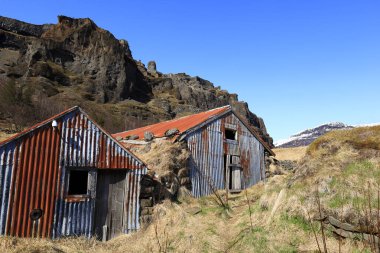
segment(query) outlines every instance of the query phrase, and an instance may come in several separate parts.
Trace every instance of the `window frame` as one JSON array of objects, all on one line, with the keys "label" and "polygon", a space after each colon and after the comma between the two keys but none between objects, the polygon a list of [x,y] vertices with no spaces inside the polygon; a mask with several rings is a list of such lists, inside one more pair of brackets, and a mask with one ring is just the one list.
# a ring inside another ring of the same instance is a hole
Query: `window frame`
[{"label": "window frame", "polygon": [[[89,178],[91,169],[87,168],[79,168],[73,167],[75,168],[67,168],[67,178],[66,195],[65,193],[66,199],[88,198],[90,197],[89,188]],[[71,176],[73,171],[86,171],[87,173],[86,192],[86,194],[69,194],[71,182]]]},{"label": "window frame", "polygon": [[[225,127],[224,134],[224,136],[225,140],[232,141],[237,141],[237,130],[232,128]],[[227,138],[227,131],[233,132],[234,136],[234,139],[231,139]]]}]

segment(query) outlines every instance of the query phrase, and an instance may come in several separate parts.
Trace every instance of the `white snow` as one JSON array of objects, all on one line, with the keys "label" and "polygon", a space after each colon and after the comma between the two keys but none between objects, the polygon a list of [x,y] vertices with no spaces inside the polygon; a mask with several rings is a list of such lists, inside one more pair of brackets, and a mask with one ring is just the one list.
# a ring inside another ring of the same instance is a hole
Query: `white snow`
[{"label": "white snow", "polygon": [[376,126],[380,125],[380,123],[372,123],[368,124],[364,124],[354,125],[354,127],[369,127]]}]

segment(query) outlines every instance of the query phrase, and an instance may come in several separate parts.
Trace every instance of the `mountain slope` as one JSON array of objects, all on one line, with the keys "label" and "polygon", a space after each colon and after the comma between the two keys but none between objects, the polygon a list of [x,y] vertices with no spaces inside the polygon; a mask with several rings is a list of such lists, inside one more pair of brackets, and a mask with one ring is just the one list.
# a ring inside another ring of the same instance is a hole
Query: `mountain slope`
[{"label": "mountain slope", "polygon": [[238,100],[237,96],[215,86],[210,82],[199,77],[192,77],[185,74],[164,74],[157,71],[155,62],[150,62],[147,68],[141,62],[134,60],[127,41],[117,39],[109,32],[100,28],[90,19],[76,19],[60,16],[57,24],[35,25],[0,16],[0,127],[13,124],[16,128],[28,126],[70,106],[80,105],[98,122],[112,132],[122,131],[173,118],[229,104],[255,127],[265,141],[272,145],[273,141],[267,132],[264,121],[249,110],[247,103]]},{"label": "mountain slope", "polygon": [[334,122],[336,123],[330,123],[321,125],[311,129],[308,129],[297,134],[293,135],[289,138],[284,140],[277,141],[275,144],[276,147],[283,148],[296,147],[303,146],[307,146],[319,137],[331,131],[335,130],[350,129],[354,127],[350,126],[349,126],[339,122]]}]

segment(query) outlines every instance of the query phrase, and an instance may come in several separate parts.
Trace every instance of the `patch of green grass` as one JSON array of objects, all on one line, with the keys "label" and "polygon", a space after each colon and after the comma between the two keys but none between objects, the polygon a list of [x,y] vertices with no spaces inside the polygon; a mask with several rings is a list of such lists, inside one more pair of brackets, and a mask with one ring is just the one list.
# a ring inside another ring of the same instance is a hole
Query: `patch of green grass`
[{"label": "patch of green grass", "polygon": [[376,179],[380,178],[380,168],[368,160],[362,160],[357,162],[351,163],[344,169],[343,174],[344,177],[355,176],[356,176],[363,182],[368,179],[371,178],[376,178]]},{"label": "patch of green grass", "polygon": [[355,249],[354,248],[353,253],[370,253],[373,252],[369,249],[359,250],[360,249]]},{"label": "patch of green grass", "polygon": [[178,238],[183,239],[181,238],[185,238],[185,233],[182,229],[178,234]]},{"label": "patch of green grass", "polygon": [[329,200],[328,205],[331,208],[337,208],[341,207],[350,203],[352,203],[352,199],[350,197],[346,196],[341,196],[340,194],[336,194]]},{"label": "patch of green grass", "polygon": [[215,227],[209,227],[206,229],[206,233],[207,232],[212,235],[218,235],[218,234]]},{"label": "patch of green grass", "polygon": [[284,222],[290,224],[294,225],[304,231],[309,232],[311,231],[311,228],[309,223],[304,217],[297,215],[293,215],[283,214],[280,219]]},{"label": "patch of green grass", "polygon": [[295,194],[300,192],[306,188],[308,186],[304,184],[304,183],[300,181],[297,181],[293,183],[290,188],[289,191],[290,194]]},{"label": "patch of green grass", "polygon": [[211,206],[204,206],[201,208],[202,210],[200,214],[203,215],[208,215],[212,214],[223,218],[229,218],[230,216],[229,212],[231,211],[230,207],[217,206],[213,206],[209,205]]},{"label": "patch of green grass", "polygon": [[253,229],[249,228],[243,229],[237,238],[230,242],[231,246],[230,245],[229,251],[234,252],[239,252],[243,251],[246,252],[248,248],[254,252],[262,253],[260,252],[268,252],[268,233],[264,228],[260,227],[254,227]]},{"label": "patch of green grass", "polygon": [[282,246],[281,248],[276,249],[277,252],[282,253],[294,253],[298,252],[298,250],[296,246],[292,245],[284,245],[286,246]]},{"label": "patch of green grass", "polygon": [[204,253],[209,252],[210,252],[211,245],[210,244],[208,241],[203,241],[202,246],[202,252],[206,252]]}]

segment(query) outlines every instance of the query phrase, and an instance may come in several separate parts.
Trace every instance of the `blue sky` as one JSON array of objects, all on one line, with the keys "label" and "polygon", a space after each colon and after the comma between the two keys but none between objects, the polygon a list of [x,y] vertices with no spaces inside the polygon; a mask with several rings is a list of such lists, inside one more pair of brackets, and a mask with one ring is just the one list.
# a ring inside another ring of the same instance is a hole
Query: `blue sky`
[{"label": "blue sky", "polygon": [[264,118],[268,130],[275,140],[282,139],[301,130],[332,121],[341,121],[347,124],[358,124],[380,122],[380,0],[374,0],[287,0],[213,1],[203,0],[181,1],[168,0],[124,1],[24,1],[8,0],[1,0],[0,15],[10,17],[37,24],[57,22],[57,15],[65,15],[75,17],[88,17],[94,20],[97,25],[108,30],[118,38],[128,40],[134,57],[146,63],[150,60],[155,60],[159,71],[166,73],[184,72],[202,77],[231,92],[239,94],[239,99],[246,101],[253,112]]}]

